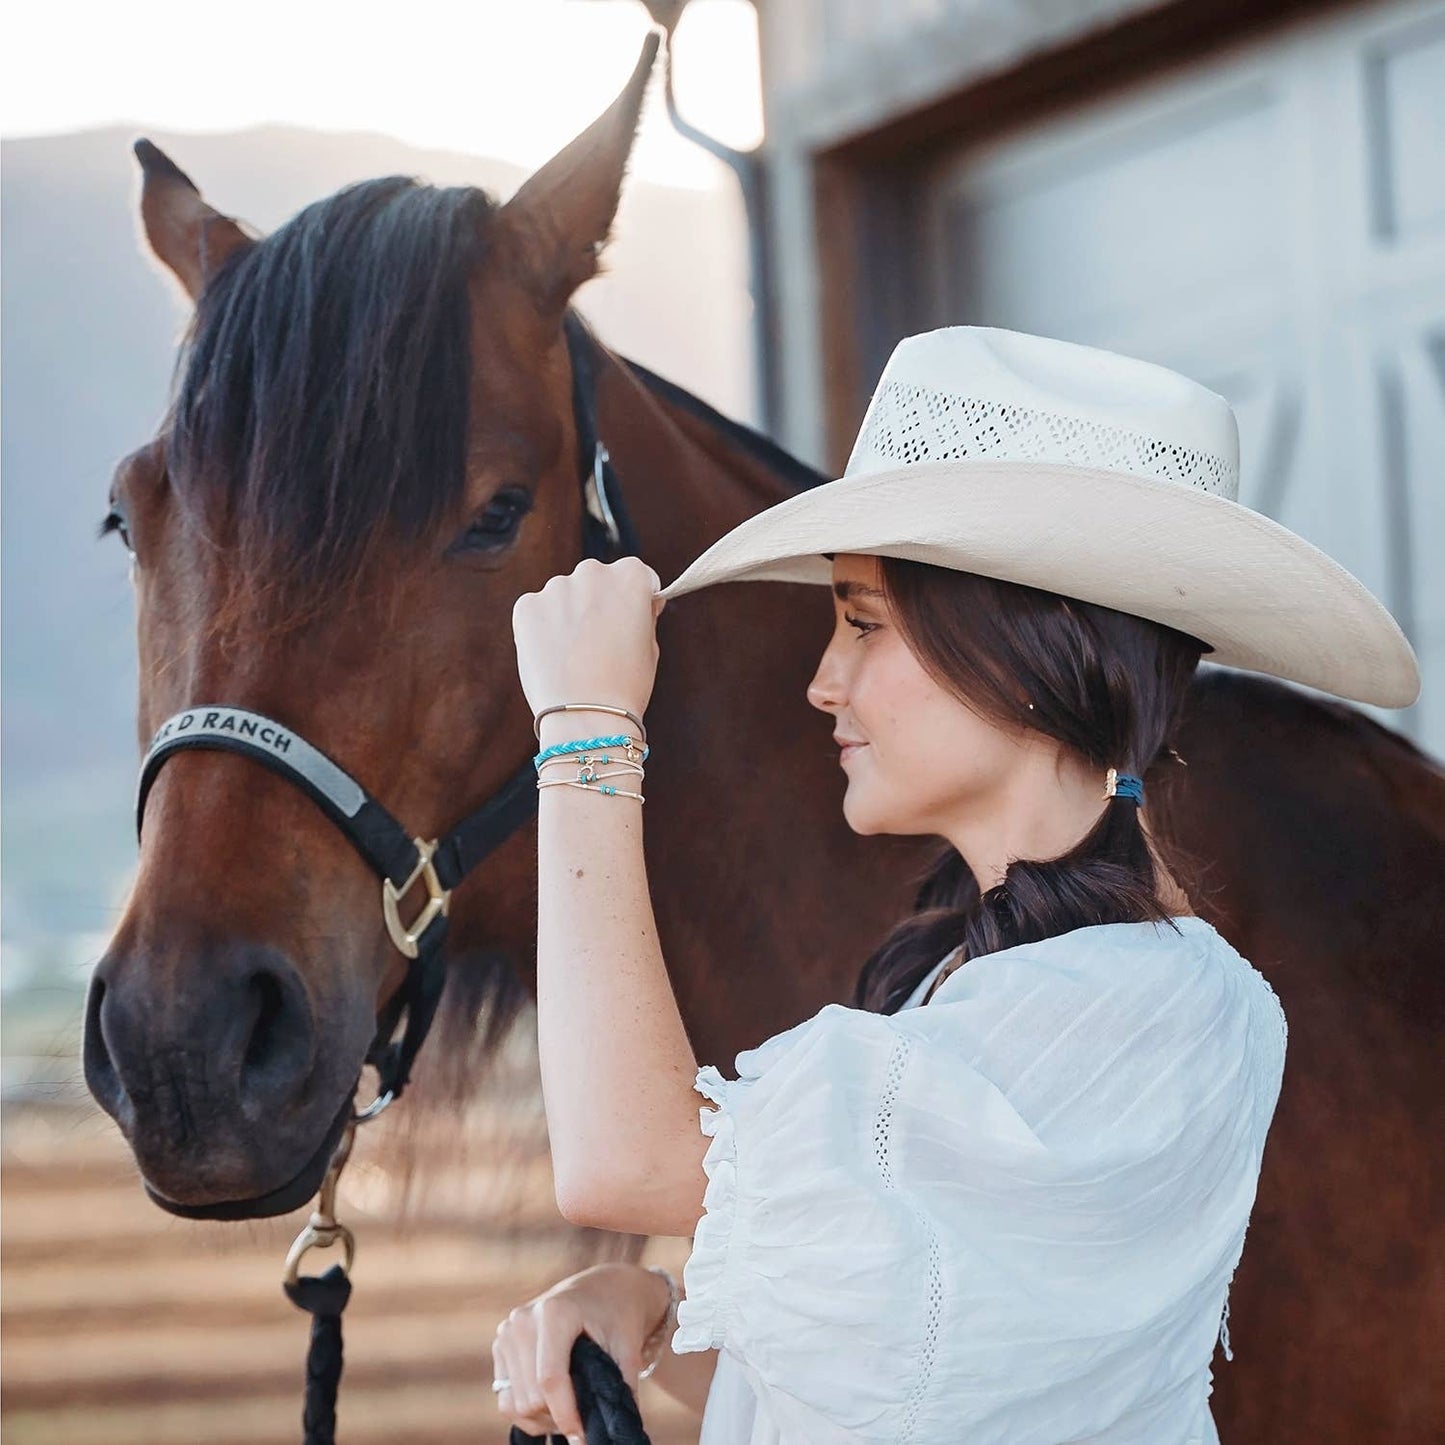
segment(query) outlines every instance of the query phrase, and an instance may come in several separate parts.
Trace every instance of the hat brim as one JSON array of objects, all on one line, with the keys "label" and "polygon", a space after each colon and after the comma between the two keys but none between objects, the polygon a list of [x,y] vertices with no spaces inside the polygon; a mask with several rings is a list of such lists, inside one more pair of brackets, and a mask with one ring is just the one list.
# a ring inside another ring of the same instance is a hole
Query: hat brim
[{"label": "hat brim", "polygon": [[1141,616],[1195,636],[1212,647],[1211,662],[1263,672],[1357,701],[1397,709],[1419,698],[1420,675],[1413,649],[1392,616],[1358,579],[1312,544],[1258,512],[1214,493],[1127,473],[1050,463],[960,459],[912,464],[824,483],[751,516],[712,544],[660,593],[667,599],[731,580],[831,584],[832,568],[825,552],[895,556],[1025,584]]}]

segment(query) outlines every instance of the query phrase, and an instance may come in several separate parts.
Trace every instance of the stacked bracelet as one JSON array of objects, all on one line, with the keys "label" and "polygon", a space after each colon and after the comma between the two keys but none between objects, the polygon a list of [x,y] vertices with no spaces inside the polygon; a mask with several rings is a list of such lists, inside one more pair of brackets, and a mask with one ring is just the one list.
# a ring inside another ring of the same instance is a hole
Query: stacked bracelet
[{"label": "stacked bracelet", "polygon": [[[536,754],[533,760],[539,776],[537,787],[568,786],[615,796],[635,798],[639,802],[646,801],[641,793],[618,788],[604,779],[634,775],[640,778],[646,773],[641,763],[649,756],[650,748],[626,733],[558,743]],[[540,776],[544,768],[553,764],[578,768],[575,777],[544,778]],[[617,765],[617,771],[599,774],[597,767],[604,765]],[[623,748],[624,756],[616,757],[599,749]]]},{"label": "stacked bracelet", "polygon": [[[647,1266],[649,1270],[662,1276],[669,1286],[669,1303],[663,1319],[643,1343],[642,1350],[645,1356],[654,1339],[665,1338],[669,1328],[675,1325],[680,1294],[678,1283],[669,1271],[659,1266]],[[660,1347],[657,1354],[639,1374],[639,1380],[646,1379],[653,1373],[665,1350]]]}]

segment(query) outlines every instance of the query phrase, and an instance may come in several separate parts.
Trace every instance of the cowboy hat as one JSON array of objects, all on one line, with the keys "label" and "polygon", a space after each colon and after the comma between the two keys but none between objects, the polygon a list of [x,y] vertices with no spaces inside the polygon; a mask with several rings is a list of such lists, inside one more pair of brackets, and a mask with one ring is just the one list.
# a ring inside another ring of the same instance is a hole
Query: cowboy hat
[{"label": "cowboy hat", "polygon": [[1388,611],[1354,576],[1303,538],[1238,501],[1238,429],[1232,409],[1218,394],[1167,368],[1092,347],[996,328],[958,325],[903,339],[879,379],[842,477],[793,496],[747,519],[713,543],[659,594],[665,599],[728,581],[763,580],[832,584],[830,553],[859,553],[905,558],[1024,584],[1141,616],[1194,636],[1210,648],[1209,661],[1270,674],[1361,702],[1404,708],[1418,697],[1421,679],[1412,647]]}]

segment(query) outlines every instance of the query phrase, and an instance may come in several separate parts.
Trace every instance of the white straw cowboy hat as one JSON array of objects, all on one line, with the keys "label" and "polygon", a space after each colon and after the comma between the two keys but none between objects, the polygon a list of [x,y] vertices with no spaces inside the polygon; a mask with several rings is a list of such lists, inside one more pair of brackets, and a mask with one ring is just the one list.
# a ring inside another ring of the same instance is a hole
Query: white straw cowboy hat
[{"label": "white straw cowboy hat", "polygon": [[1083,345],[995,328],[959,326],[907,337],[896,346],[873,394],[843,476],[765,509],[718,539],[660,593],[666,599],[725,581],[764,580],[831,584],[830,553],[860,553],[906,558],[1037,587],[1164,623],[1211,646],[1209,661],[1271,674],[1358,701],[1401,708],[1416,700],[1421,683],[1415,654],[1389,612],[1352,574],[1293,532],[1238,502],[1238,430],[1232,410],[1221,396],[1170,369]]}]

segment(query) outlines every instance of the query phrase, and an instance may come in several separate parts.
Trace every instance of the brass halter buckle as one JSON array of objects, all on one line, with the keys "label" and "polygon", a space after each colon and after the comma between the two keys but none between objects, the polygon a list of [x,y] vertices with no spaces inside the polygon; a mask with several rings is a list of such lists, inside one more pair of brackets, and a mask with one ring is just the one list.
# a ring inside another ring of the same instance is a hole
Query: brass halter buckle
[{"label": "brass halter buckle", "polygon": [[[416,837],[412,840],[420,856],[417,865],[398,889],[389,878],[382,879],[382,907],[388,931],[397,948],[408,958],[418,957],[418,940],[437,915],[448,913],[450,891],[442,888],[432,860],[439,841]],[[409,929],[401,923],[398,903],[419,878],[425,881],[429,899]]]}]

